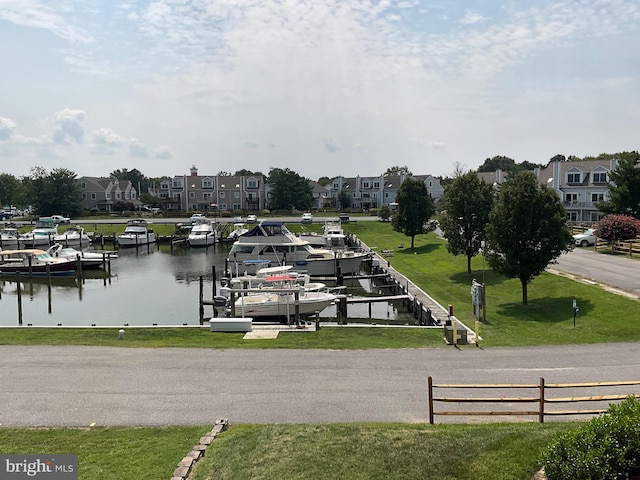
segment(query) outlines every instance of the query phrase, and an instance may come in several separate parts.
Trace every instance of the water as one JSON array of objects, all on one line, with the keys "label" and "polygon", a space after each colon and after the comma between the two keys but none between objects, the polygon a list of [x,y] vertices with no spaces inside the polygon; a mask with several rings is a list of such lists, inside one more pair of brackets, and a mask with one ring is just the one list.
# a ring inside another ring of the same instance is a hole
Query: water
[{"label": "water", "polygon": [[[227,244],[218,244],[207,249],[174,248],[173,253],[168,245],[146,248],[121,249],[119,258],[111,261],[111,278],[103,271],[86,271],[87,277],[81,283],[73,279],[53,279],[50,296],[46,280],[40,279],[33,280],[22,279],[21,284],[23,325],[44,326],[102,326],[199,325],[199,277],[204,277],[204,299],[211,299],[213,288],[212,266],[216,271],[217,277],[222,276],[229,248]],[[18,305],[17,282],[0,277],[0,326],[18,326]],[[400,312],[394,304],[379,303],[372,305],[372,318],[378,323],[414,323],[410,315]],[[361,295],[377,292],[376,287],[367,280],[347,282],[346,294]],[[355,321],[368,321],[368,305],[349,305],[349,318]],[[331,306],[320,313],[323,321],[335,320],[335,307]],[[212,317],[212,307],[206,306],[205,317]]]}]

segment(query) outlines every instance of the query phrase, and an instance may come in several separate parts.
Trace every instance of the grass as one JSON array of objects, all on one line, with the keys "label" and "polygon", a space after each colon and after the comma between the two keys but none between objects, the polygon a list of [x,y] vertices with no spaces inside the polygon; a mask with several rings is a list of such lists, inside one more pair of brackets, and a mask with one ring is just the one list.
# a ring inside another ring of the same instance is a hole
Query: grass
[{"label": "grass", "polygon": [[[233,425],[210,445],[204,458],[198,462],[193,480],[218,479],[370,479],[465,479],[489,478],[493,480],[529,479],[537,468],[536,460],[542,449],[559,433],[573,427],[572,423],[524,424],[461,425],[365,424]],[[48,428],[26,429],[0,428],[0,450],[5,454],[71,453],[79,455],[79,478],[86,480],[152,479],[169,478],[179,462],[211,427],[188,427],[132,428]]]},{"label": "grass", "polygon": [[197,466],[193,480],[218,479],[336,479],[404,479],[473,480],[481,478],[496,480],[529,479],[537,469],[536,460],[539,453],[557,433],[567,430],[572,424],[548,424],[437,425],[375,424],[293,425],[248,425],[234,426],[217,438],[203,460]]},{"label": "grass", "polygon": [[[484,346],[509,346],[563,344],[581,344],[636,341],[640,340],[640,301],[608,292],[597,286],[585,284],[565,277],[545,272],[528,285],[528,305],[522,305],[521,285],[517,279],[508,279],[490,270],[479,255],[473,258],[471,275],[466,272],[466,257],[448,254],[445,241],[432,234],[416,236],[414,248],[410,248],[410,238],[393,231],[388,223],[372,222],[361,222],[348,228],[371,248],[377,251],[384,249],[394,250],[394,255],[386,258],[394,268],[408,277],[442,305],[453,304],[455,316],[473,329],[475,321],[472,312],[470,289],[473,278],[486,284],[487,323],[480,326]],[[574,327],[572,304],[575,298],[581,311]],[[403,242],[406,248],[398,249],[398,245]]]},{"label": "grass", "polygon": [[186,427],[136,428],[40,428],[26,429],[0,428],[0,451],[4,454],[75,454],[79,455],[78,478],[85,480],[110,480],[155,479],[169,478],[179,462],[211,427],[192,426]]}]

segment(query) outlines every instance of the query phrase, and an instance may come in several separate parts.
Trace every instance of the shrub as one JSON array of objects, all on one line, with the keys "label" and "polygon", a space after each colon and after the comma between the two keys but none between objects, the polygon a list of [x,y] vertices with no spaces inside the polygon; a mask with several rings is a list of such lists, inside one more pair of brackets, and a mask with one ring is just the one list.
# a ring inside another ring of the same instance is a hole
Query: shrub
[{"label": "shrub", "polygon": [[576,480],[599,479],[603,480],[626,479],[629,475],[637,473],[640,466],[640,402],[634,397],[630,397],[617,405],[611,405],[607,411],[576,430],[563,434],[543,451],[540,462],[545,468],[545,472],[549,480]]},{"label": "shrub", "polygon": [[614,241],[632,239],[636,238],[640,233],[640,221],[631,216],[612,214],[606,216],[594,225],[596,229],[599,237],[607,241]]}]

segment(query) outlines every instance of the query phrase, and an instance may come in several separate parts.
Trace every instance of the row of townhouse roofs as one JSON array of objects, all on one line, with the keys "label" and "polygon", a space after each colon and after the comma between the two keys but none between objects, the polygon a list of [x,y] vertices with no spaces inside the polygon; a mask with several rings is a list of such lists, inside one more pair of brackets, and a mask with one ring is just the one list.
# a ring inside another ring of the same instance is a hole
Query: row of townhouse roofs
[{"label": "row of townhouse roofs", "polygon": [[[268,208],[269,187],[263,175],[231,176],[199,175],[195,164],[188,175],[175,176],[171,179],[162,181],[158,187],[149,188],[149,193],[160,198],[162,209],[170,211],[258,211]],[[533,171],[540,182],[555,190],[566,208],[569,221],[576,222],[595,222],[602,216],[595,204],[608,198],[609,174],[616,168],[617,162],[613,159],[605,161],[594,160],[578,162],[552,162],[545,168]],[[367,210],[387,205],[394,207],[397,193],[407,175],[385,176],[381,175],[373,177],[335,177],[329,185],[323,187],[316,182],[311,182],[315,208],[333,208],[337,206],[340,192],[345,192],[351,197],[351,208]],[[138,192],[130,181],[120,181],[113,178],[91,177],[80,177],[77,181],[81,185],[83,208],[87,210],[94,208],[108,212],[112,210],[115,203],[121,201],[140,205]],[[437,202],[445,192],[438,178],[428,175],[412,175],[423,182],[430,196]],[[498,186],[506,179],[506,172],[498,170],[494,172],[481,172],[477,175],[486,182]]]}]

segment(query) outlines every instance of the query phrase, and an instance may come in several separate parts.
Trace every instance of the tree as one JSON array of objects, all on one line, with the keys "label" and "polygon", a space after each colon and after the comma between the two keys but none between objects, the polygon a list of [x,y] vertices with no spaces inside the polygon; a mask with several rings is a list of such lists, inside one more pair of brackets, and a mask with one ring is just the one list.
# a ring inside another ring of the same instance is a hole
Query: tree
[{"label": "tree", "polygon": [[340,206],[340,209],[343,210],[347,209],[351,207],[351,197],[347,191],[341,190],[340,190],[337,197],[338,202]]},{"label": "tree", "polygon": [[610,182],[608,186],[609,192],[609,199],[598,204],[598,208],[604,213],[615,213],[631,215],[636,218],[640,218],[640,168],[637,167],[640,160],[640,154],[636,151],[631,152],[624,152],[617,154],[618,163],[615,169],[610,172]]},{"label": "tree", "polygon": [[328,177],[324,176],[322,177],[320,177],[317,181],[318,184],[324,187],[328,185],[332,182],[332,179]]},{"label": "tree", "polygon": [[597,231],[597,236],[602,239],[609,242],[616,241],[622,241],[636,238],[640,233],[640,220],[630,216],[612,214],[604,217],[593,226]]},{"label": "tree", "polygon": [[503,171],[514,172],[517,168],[515,162],[512,158],[504,156],[494,156],[494,157],[486,159],[482,165],[478,168],[478,172],[494,172],[499,169]]},{"label": "tree", "polygon": [[501,187],[497,201],[489,216],[489,223],[486,228],[489,265],[496,271],[510,278],[519,278],[522,288],[522,303],[526,305],[528,301],[527,286],[533,279],[544,271],[546,267],[563,253],[573,248],[573,238],[566,223],[566,213],[556,193],[544,185],[540,184],[532,172],[523,171],[509,178]]},{"label": "tree", "polygon": [[388,204],[384,204],[378,209],[378,214],[382,221],[386,221],[385,222],[389,220],[391,216],[391,210]]},{"label": "tree", "polygon": [[492,186],[481,180],[473,170],[454,179],[452,184],[446,188],[442,201],[442,216],[440,224],[447,242],[447,250],[455,256],[462,254],[467,255],[467,273],[471,273],[471,260],[480,250],[484,236],[484,232],[493,203],[494,194]]},{"label": "tree", "polygon": [[4,205],[16,205],[22,207],[26,206],[25,201],[23,187],[21,181],[13,175],[5,173],[1,173],[0,176],[0,208]]},{"label": "tree", "polygon": [[262,176],[262,173],[257,171],[255,172],[246,169],[242,169],[237,171],[234,173],[234,176],[252,176],[254,175],[259,176],[257,175]]},{"label": "tree", "polygon": [[383,176],[385,177],[392,176],[396,176],[405,175],[410,176],[414,175],[412,173],[407,166],[394,166],[387,169]]},{"label": "tree", "polygon": [[270,188],[269,200],[270,208],[274,210],[289,210],[293,208],[301,210],[305,210],[310,209],[313,205],[313,192],[308,179],[302,177],[295,172],[289,169],[271,168],[268,181]]},{"label": "tree", "polygon": [[47,173],[45,169],[41,167],[35,167],[31,169],[30,176],[23,179],[26,188],[28,201],[34,206],[37,213],[42,216],[49,216],[53,214],[65,214],[72,216],[77,215],[81,213],[81,193],[80,188],[76,181],[76,174],[68,169],[61,168],[52,170],[51,173]]},{"label": "tree", "polygon": [[148,192],[149,186],[150,186],[149,179],[144,176],[139,170],[135,168],[131,170],[125,169],[119,169],[111,172],[110,177],[117,178],[118,180],[129,181],[136,190],[139,196],[144,192]]},{"label": "tree", "polygon": [[420,180],[409,177],[401,185],[396,197],[396,201],[398,204],[397,212],[394,216],[392,222],[393,229],[406,235],[411,238],[411,248],[413,248],[416,235],[424,233],[425,225],[435,212],[435,206],[433,201],[429,195],[425,184]]}]

